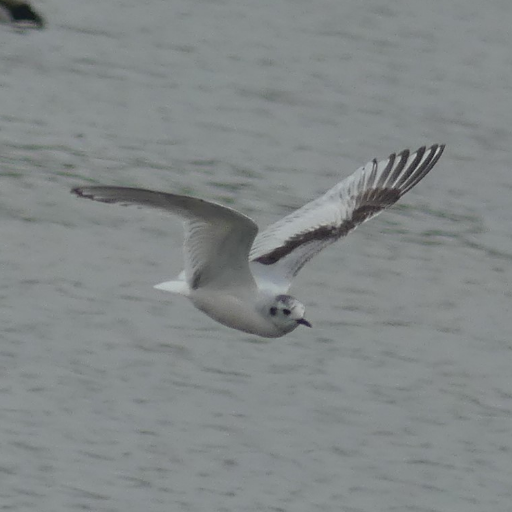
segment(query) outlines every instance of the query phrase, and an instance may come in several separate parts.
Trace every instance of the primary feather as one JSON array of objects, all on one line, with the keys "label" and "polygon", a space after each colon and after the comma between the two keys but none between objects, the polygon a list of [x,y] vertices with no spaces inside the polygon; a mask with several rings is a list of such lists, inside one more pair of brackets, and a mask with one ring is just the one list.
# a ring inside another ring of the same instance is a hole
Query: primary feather
[{"label": "primary feather", "polygon": [[79,196],[106,203],[133,204],[155,208],[174,213],[182,217],[184,221],[185,237],[184,249],[185,271],[185,279],[191,289],[196,289],[207,286],[228,288],[241,286],[252,287],[256,285],[249,269],[248,254],[258,230],[257,225],[248,217],[230,208],[211,202],[187,196],[126,187],[91,186],[75,188],[71,191]]},{"label": "primary feather", "polygon": [[440,157],[445,146],[436,144],[427,149],[423,146],[413,153],[405,150],[398,154],[392,154],[386,159],[381,161],[373,160],[360,168],[321,196],[273,224],[257,236],[250,253],[251,269],[255,276],[271,282],[286,291],[289,287],[293,278],[310,259],[324,248],[349,233],[359,225],[373,217],[394,203],[421,180],[434,166]]}]

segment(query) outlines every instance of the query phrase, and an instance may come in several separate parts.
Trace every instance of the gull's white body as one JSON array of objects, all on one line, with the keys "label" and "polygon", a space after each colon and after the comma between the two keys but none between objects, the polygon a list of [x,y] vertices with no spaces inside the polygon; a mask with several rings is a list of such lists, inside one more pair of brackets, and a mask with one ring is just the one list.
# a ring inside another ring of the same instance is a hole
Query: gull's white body
[{"label": "gull's white body", "polygon": [[[258,300],[262,295],[263,290],[253,287],[242,289],[211,290],[207,288],[191,289],[184,279],[178,279],[157,284],[154,288],[164,291],[185,296],[190,299],[194,306],[221,324],[249,333],[271,338],[282,336],[282,330],[277,328],[257,311]],[[179,275],[184,277],[183,273]]]},{"label": "gull's white body", "polygon": [[248,333],[270,338],[279,337],[295,328],[296,324],[291,324],[289,329],[280,328],[268,320],[268,318],[261,314],[257,308],[257,304],[259,296],[259,290],[254,290],[253,295],[242,298],[228,292],[215,293],[200,291],[190,294],[189,298],[195,306],[197,308],[218,322],[226,326]]},{"label": "gull's white body", "polygon": [[429,149],[421,148],[412,154],[407,150],[379,162],[373,160],[339,183],[323,195],[275,223],[258,235],[258,228],[253,220],[239,212],[215,203],[187,196],[119,187],[80,187],[72,190],[76,195],[107,203],[139,204],[172,212],[183,218],[185,231],[184,255],[185,269],[175,280],[159,284],[154,288],[188,297],[196,307],[218,322],[231,328],[269,338],[279,337],[293,330],[300,324],[311,326],[304,318],[305,306],[287,294],[293,278],[307,261],[321,250],[393,204],[424,177],[438,161],[444,149],[444,145],[433,145]]}]

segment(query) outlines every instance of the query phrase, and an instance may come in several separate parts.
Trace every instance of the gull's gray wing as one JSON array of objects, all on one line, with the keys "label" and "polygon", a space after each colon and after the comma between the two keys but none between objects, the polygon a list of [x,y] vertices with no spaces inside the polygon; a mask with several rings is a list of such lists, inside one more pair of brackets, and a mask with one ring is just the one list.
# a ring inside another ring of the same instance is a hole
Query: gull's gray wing
[{"label": "gull's gray wing", "polygon": [[373,160],[336,185],[319,198],[303,206],[269,227],[257,236],[250,253],[251,269],[258,282],[279,288],[284,292],[288,289],[294,276],[299,272],[303,265],[321,250],[349,233],[359,225],[393,204],[403,195],[418,183],[435,165],[443,152],[445,146],[436,144],[428,148],[422,147],[413,153],[405,150],[398,154],[392,154],[386,159],[381,161]]},{"label": "gull's gray wing", "polygon": [[249,267],[248,255],[258,230],[257,225],[248,217],[228,207],[193,197],[133,188],[100,186],[75,187],[72,192],[79,196],[106,203],[133,204],[155,208],[176,214],[183,218],[185,232],[184,255],[186,280],[191,289],[207,287],[219,289],[256,286]]}]

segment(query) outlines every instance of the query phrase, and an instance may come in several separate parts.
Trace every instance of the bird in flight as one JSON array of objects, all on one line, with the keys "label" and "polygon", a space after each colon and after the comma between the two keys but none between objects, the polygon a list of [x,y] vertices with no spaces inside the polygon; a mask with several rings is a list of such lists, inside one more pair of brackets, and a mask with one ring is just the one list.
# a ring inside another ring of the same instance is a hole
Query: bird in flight
[{"label": "bird in flight", "polygon": [[334,186],[323,195],[284,217],[258,234],[258,226],[251,218],[231,208],[195,197],[135,188],[104,186],[88,186],[73,188],[72,192],[78,196],[106,203],[133,204],[155,208],[176,214],[183,219],[185,237],[183,249],[184,257],[184,269],[174,280],[157,284],[155,288],[188,297],[194,306],[221,324],[245,332],[269,338],[281,337],[301,325],[312,327],[305,317],[305,305],[287,293],[294,277],[312,257],[394,203],[427,175],[441,157],[445,146],[436,144],[428,148],[422,147],[412,153],[408,149],[380,161],[374,159]]}]

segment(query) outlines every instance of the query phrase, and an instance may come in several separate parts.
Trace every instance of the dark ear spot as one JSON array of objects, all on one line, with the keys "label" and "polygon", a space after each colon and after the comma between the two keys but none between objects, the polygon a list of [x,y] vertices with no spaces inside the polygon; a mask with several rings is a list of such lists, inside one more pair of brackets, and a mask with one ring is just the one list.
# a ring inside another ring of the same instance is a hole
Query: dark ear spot
[{"label": "dark ear spot", "polygon": [[271,316],[275,316],[277,313],[277,308],[275,307],[271,307],[269,311]]}]

